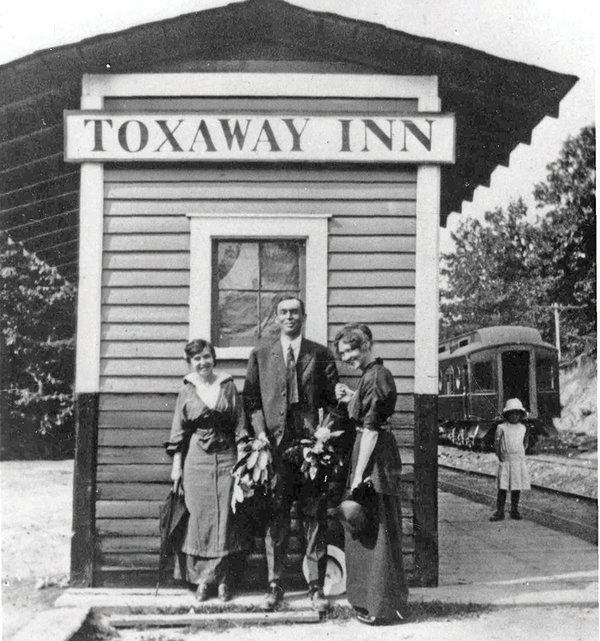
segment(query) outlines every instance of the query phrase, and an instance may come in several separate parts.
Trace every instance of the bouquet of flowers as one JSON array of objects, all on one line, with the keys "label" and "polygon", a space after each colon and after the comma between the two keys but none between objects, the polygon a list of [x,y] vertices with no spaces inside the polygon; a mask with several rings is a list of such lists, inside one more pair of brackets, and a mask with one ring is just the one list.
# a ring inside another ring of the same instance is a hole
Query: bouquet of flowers
[{"label": "bouquet of flowers", "polygon": [[233,468],[232,474],[234,478],[234,483],[231,504],[232,512],[236,512],[237,504],[254,495],[257,490],[265,494],[270,490],[273,477],[272,456],[269,442],[266,435],[262,433],[244,445],[244,454]]},{"label": "bouquet of flowers", "polygon": [[301,439],[300,443],[286,450],[286,456],[289,461],[300,465],[301,472],[309,479],[326,481],[336,466],[342,466],[342,461],[333,447],[332,440],[343,434],[343,430],[331,431],[334,422],[330,415],[323,417],[323,413],[320,409],[320,421],[314,433],[308,438]]}]

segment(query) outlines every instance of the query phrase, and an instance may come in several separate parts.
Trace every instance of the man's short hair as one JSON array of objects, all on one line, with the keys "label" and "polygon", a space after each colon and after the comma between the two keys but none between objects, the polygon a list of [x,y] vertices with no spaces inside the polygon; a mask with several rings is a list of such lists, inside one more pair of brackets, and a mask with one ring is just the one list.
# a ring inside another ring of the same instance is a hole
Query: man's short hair
[{"label": "man's short hair", "polygon": [[301,308],[301,312],[304,317],[305,313],[305,305],[303,300],[298,296],[291,294],[285,294],[278,298],[276,304],[275,309],[278,310],[279,305],[283,302],[287,300],[295,300],[299,302]]}]

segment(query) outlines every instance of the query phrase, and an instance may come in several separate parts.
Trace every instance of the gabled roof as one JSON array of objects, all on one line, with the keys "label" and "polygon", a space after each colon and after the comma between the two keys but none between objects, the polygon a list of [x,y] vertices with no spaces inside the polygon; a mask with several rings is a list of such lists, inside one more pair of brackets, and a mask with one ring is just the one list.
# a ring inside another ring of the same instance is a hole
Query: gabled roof
[{"label": "gabled roof", "polygon": [[306,10],[278,0],[251,0],[139,26],[31,54],[0,67],[0,229],[7,230],[50,263],[64,266],[66,275],[74,276],[77,257],[78,168],[62,162],[62,110],[78,108],[82,74],[210,70],[257,70],[257,64],[287,64],[285,71],[305,71],[308,65],[320,72],[384,73],[406,75],[438,75],[443,111],[456,113],[456,164],[442,168],[442,225],[450,211],[460,211],[462,200],[471,200],[476,186],[489,184],[491,174],[497,165],[508,165],[510,152],[520,143],[529,143],[532,130],[545,116],[558,117],[559,103],[578,78],[493,56],[468,47],[417,36],[378,25],[333,14]]}]

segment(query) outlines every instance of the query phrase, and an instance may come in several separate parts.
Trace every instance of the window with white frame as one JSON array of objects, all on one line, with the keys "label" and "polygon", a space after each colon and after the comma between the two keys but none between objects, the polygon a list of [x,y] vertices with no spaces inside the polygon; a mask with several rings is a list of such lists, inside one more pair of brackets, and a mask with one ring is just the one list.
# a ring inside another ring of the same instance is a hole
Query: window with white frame
[{"label": "window with white frame", "polygon": [[305,301],[307,317],[305,325],[306,337],[325,344],[327,339],[327,216],[320,214],[190,214],[190,338],[207,338],[214,343],[219,358],[247,358],[252,348],[260,342],[278,336],[278,331],[273,319],[277,301],[284,294],[297,295]]},{"label": "window with white frame", "polygon": [[212,245],[213,267],[212,290],[212,324],[211,339],[215,347],[224,347],[256,345],[259,341],[278,336],[278,330],[275,320],[276,306],[283,295],[293,295],[304,300],[305,266],[305,239],[214,239]]}]

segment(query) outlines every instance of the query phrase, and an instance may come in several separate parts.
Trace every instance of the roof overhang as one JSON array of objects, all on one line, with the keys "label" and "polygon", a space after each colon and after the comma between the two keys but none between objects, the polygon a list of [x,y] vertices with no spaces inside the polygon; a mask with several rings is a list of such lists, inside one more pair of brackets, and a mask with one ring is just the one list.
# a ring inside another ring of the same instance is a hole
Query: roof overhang
[{"label": "roof overhang", "polygon": [[256,70],[271,66],[285,72],[353,73],[437,76],[443,111],[456,114],[456,163],[442,168],[441,225],[451,211],[460,211],[462,201],[471,200],[476,186],[489,185],[491,174],[498,165],[508,166],[510,153],[520,143],[530,143],[532,130],[546,116],[558,117],[559,102],[576,82],[576,77],[505,59],[463,46],[429,39],[329,13],[311,11],[276,0],[252,0],[147,24],[35,53],[0,67],[0,226],[52,264],[65,266],[65,273],[73,275],[77,259],[78,168],[63,163],[63,110],[78,108],[83,74],[224,70]]}]

